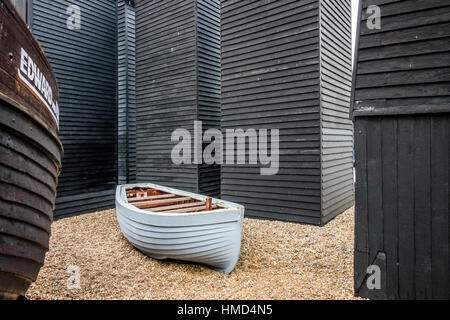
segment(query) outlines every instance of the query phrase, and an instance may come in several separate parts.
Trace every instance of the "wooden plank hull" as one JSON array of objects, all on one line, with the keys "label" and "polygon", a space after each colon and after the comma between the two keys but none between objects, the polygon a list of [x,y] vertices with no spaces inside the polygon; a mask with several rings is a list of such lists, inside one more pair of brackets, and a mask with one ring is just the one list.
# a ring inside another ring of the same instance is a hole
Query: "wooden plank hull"
[{"label": "wooden plank hull", "polygon": [[[126,195],[126,189],[137,185],[117,186],[116,197],[116,212],[120,227],[125,237],[138,249],[150,257],[157,259],[173,259],[199,263],[208,265],[220,272],[228,274],[234,269],[238,260],[240,251],[243,220],[244,216],[244,207],[217,199],[212,199],[212,205],[218,204],[221,208],[211,211],[189,212],[156,212],[140,209],[128,202]],[[204,201],[207,197],[170,188],[149,184],[142,184],[137,187],[154,188],[172,194]]]},{"label": "wooden plank hull", "polygon": [[49,247],[49,236],[53,213],[58,177],[60,171],[63,149],[58,137],[58,91],[56,81],[50,65],[38,43],[16,11],[9,0],[0,0],[0,24],[2,28],[0,32],[0,204],[0,298],[15,299],[25,294],[31,282],[35,281],[45,258],[45,254]]}]

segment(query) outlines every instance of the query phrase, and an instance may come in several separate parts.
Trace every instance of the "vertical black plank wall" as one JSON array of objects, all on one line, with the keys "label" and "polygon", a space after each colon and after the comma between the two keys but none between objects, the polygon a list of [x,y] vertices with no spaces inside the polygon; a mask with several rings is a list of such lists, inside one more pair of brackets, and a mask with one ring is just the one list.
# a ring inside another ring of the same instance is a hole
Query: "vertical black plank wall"
[{"label": "vertical black plank wall", "polygon": [[126,0],[119,0],[118,3],[118,97],[118,143],[118,184],[126,184],[136,181],[136,73],[135,44],[135,14],[134,1]]},{"label": "vertical black plank wall", "polygon": [[209,166],[194,164],[175,165],[171,159],[172,148],[179,142],[171,142],[172,131],[181,128],[188,129],[193,138],[194,121],[203,121],[203,130],[214,127],[220,128],[220,9],[218,0],[172,0],[162,1],[136,0],[136,53],[137,127],[136,148],[137,178],[138,182],[149,182],[215,196],[220,195],[220,168],[216,166]]},{"label": "vertical black plank wall", "polygon": [[[394,1],[376,1],[362,0],[354,109],[356,166],[355,261],[355,293],[361,297],[399,299],[450,299],[449,207],[450,95],[450,4],[448,0]],[[381,272],[381,288],[377,289],[367,285],[367,267],[377,265]],[[381,10],[381,29],[368,28],[367,19],[372,13],[366,9],[373,4],[378,5]]]},{"label": "vertical black plank wall", "polygon": [[244,165],[226,164],[222,166],[222,198],[246,205],[246,215],[250,216],[322,225],[353,205],[353,165],[352,161],[353,141],[353,128],[349,116],[351,85],[351,0],[308,0],[248,1],[222,0],[222,127],[224,132],[228,129],[280,129],[280,167],[277,175],[267,176],[260,175],[260,165]]},{"label": "vertical black plank wall", "polygon": [[[57,77],[60,93],[60,136],[65,150],[62,173],[59,179],[55,216],[65,215],[96,210],[114,205],[114,190],[117,180],[116,130],[117,124],[116,89],[117,63],[117,24],[116,17],[117,5],[115,0],[98,0],[94,1],[82,0],[75,1],[57,0],[33,0],[32,21],[32,29],[50,60]],[[69,5],[74,5],[73,9],[80,9],[80,29],[77,28],[76,20],[70,18],[77,10],[68,11]]]}]

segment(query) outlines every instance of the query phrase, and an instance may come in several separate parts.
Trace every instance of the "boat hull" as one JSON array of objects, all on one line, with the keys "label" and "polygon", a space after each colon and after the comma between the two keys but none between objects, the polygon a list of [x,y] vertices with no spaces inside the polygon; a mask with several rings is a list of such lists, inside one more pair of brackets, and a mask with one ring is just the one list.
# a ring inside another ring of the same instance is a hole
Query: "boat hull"
[{"label": "boat hull", "polygon": [[32,84],[23,82],[19,76],[19,72],[23,51],[27,52],[27,57],[35,62],[30,70],[34,73],[37,67],[46,80],[46,93],[50,96],[49,92],[51,87],[53,101],[57,101],[58,95],[56,80],[49,64],[41,48],[17,13],[9,0],[0,0],[0,49],[0,122],[0,299],[16,299],[20,296],[24,296],[31,283],[36,280],[49,248],[49,241],[58,177],[61,168],[62,146],[58,138],[58,127],[57,118],[42,100],[42,96],[33,91]]},{"label": "boat hull", "polygon": [[[136,187],[136,185],[118,186],[116,192],[116,212],[118,221],[123,234],[131,244],[148,256],[159,260],[168,259],[179,260],[205,264],[220,272],[228,274],[232,271],[238,262],[240,251],[244,213],[244,207],[224,201],[213,199],[213,203],[220,202],[228,208],[205,212],[185,213],[156,213],[139,209],[126,202],[126,187]],[[207,197],[174,189],[148,184],[142,184],[137,186],[152,188],[176,194],[195,198],[204,201]]]}]

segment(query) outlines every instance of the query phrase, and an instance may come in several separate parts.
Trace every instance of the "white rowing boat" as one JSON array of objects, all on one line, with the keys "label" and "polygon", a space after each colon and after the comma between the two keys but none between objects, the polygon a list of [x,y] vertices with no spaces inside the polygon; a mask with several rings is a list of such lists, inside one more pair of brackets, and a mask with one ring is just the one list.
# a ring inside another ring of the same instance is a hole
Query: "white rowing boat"
[{"label": "white rowing boat", "polygon": [[116,212],[119,224],[123,234],[135,247],[150,257],[157,259],[170,259],[194,262],[208,265],[220,272],[228,274],[233,270],[237,263],[240,251],[243,220],[244,216],[244,206],[192,193],[151,184],[117,186],[116,194]]}]

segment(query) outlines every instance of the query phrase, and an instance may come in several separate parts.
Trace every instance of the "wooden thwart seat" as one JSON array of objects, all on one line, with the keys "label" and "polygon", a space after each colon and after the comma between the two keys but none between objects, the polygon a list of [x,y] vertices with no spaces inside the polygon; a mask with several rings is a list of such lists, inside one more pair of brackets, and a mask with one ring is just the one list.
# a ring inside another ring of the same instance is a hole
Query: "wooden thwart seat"
[{"label": "wooden thwart seat", "polygon": [[128,202],[131,203],[146,201],[155,200],[159,200],[173,198],[177,197],[177,195],[173,194],[165,194],[163,195],[149,196],[145,197],[135,198],[130,198],[129,197]]},{"label": "wooden thwart seat", "polygon": [[166,206],[161,207],[157,207],[149,209],[149,211],[156,212],[161,212],[174,210],[186,208],[195,207],[203,204],[201,203],[203,202],[191,202],[189,203],[181,204]]},{"label": "wooden thwart seat", "polygon": [[171,205],[184,203],[188,201],[192,201],[193,199],[189,197],[180,197],[176,198],[173,198],[161,200],[157,200],[140,202],[134,203],[135,206],[141,209],[144,209],[158,207],[166,205],[166,206]]},{"label": "wooden thwart seat", "polygon": [[218,206],[212,204],[212,198],[209,197],[202,201],[189,197],[185,197],[177,194],[165,193],[155,189],[139,189],[127,190],[127,199],[129,203],[140,209],[153,212],[168,213],[199,212],[197,211],[211,211],[219,208]]},{"label": "wooden thwart seat", "polygon": [[132,198],[142,198],[150,196],[155,196],[167,194],[168,193],[164,192],[154,189],[145,189],[140,188],[136,189],[126,190],[128,200],[129,199]]},{"label": "wooden thwart seat", "polygon": [[215,205],[211,207],[212,208],[208,210],[205,205],[199,205],[201,206],[197,206],[184,209],[173,210],[169,211],[165,211],[165,212],[170,213],[187,213],[205,211],[210,211],[219,208]]}]

